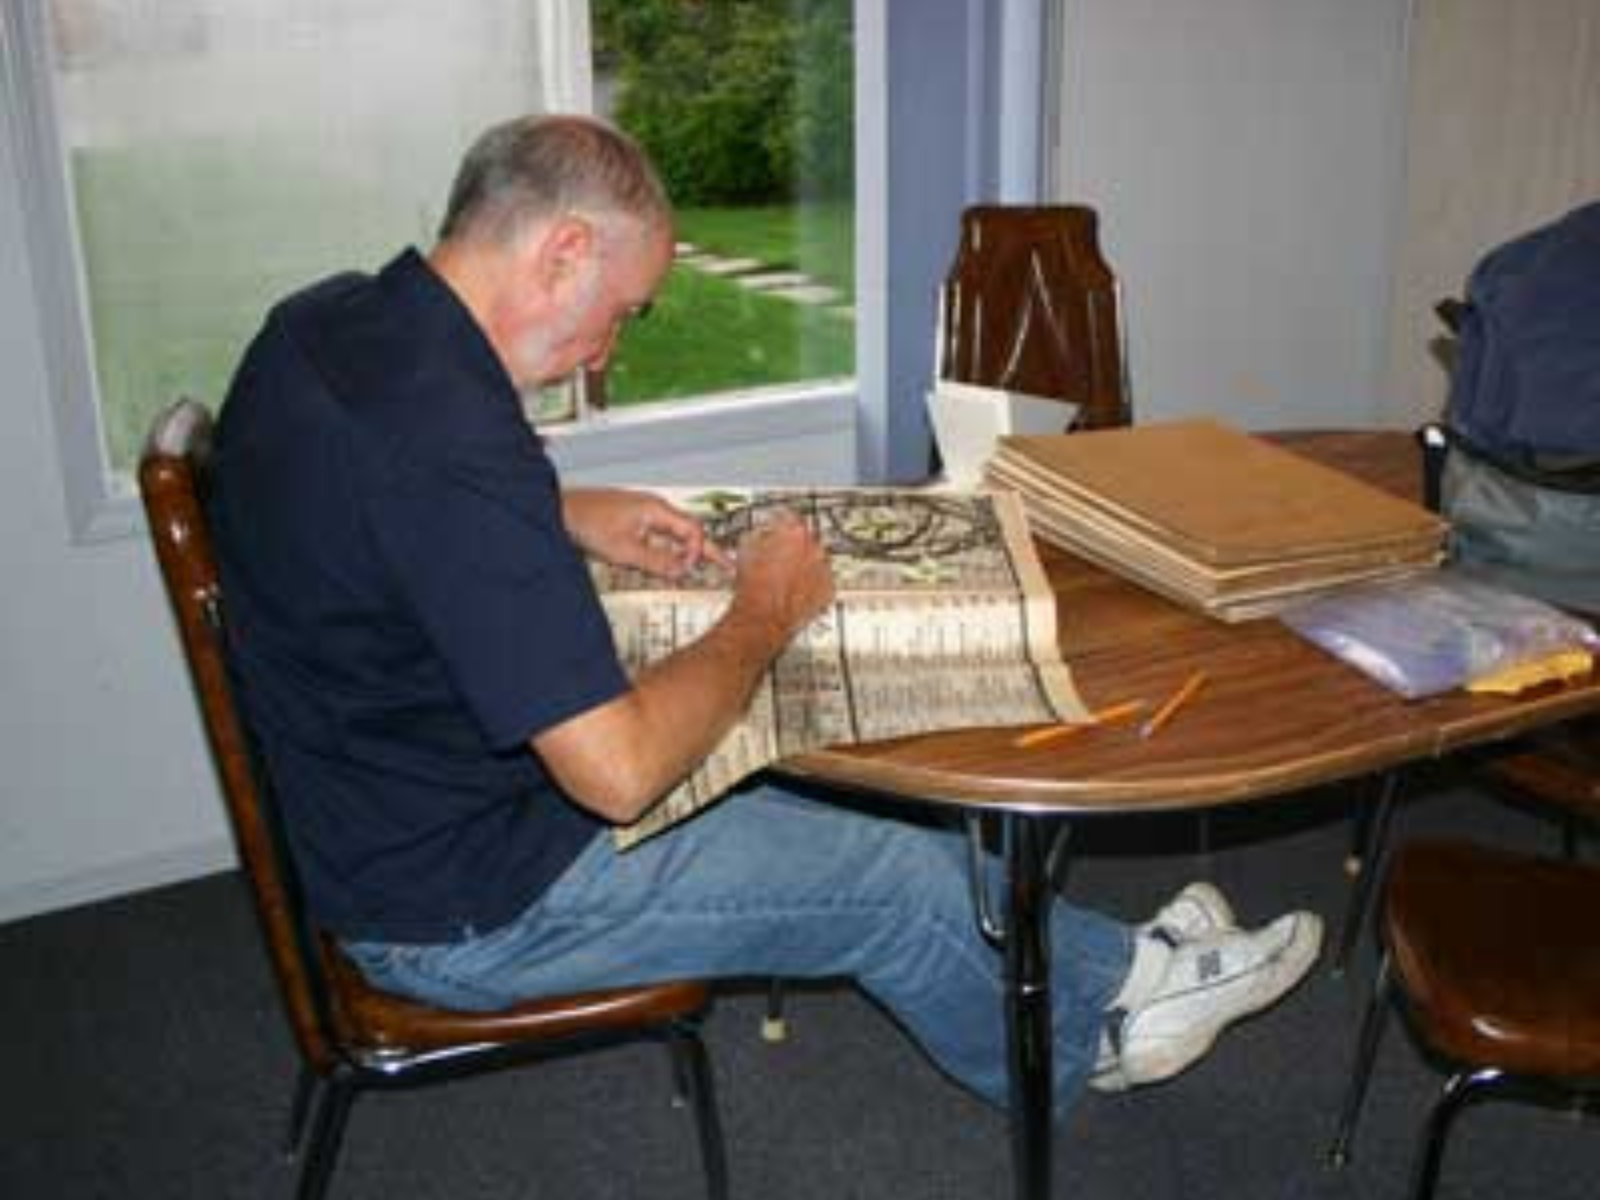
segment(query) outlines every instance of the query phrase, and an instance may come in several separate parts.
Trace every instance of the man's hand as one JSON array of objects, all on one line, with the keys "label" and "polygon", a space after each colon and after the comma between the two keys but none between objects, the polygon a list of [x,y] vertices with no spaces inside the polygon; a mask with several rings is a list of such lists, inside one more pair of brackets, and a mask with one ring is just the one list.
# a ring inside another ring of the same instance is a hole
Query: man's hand
[{"label": "man's hand", "polygon": [[571,489],[563,492],[563,519],[570,535],[586,553],[615,565],[636,568],[667,579],[677,579],[704,560],[731,568],[731,557],[707,537],[699,521],[652,494],[620,489]]},{"label": "man's hand", "polygon": [[821,541],[796,517],[786,513],[745,536],[739,545],[733,600],[719,621],[699,640],[643,670],[628,693],[537,734],[531,744],[568,795],[589,809],[616,823],[631,822],[705,757],[744,711],[763,672],[798,632],[833,600],[833,580]]},{"label": "man's hand", "polygon": [[785,512],[743,537],[738,548],[733,612],[770,627],[779,649],[833,601],[834,583],[824,547],[814,533],[797,516]]}]

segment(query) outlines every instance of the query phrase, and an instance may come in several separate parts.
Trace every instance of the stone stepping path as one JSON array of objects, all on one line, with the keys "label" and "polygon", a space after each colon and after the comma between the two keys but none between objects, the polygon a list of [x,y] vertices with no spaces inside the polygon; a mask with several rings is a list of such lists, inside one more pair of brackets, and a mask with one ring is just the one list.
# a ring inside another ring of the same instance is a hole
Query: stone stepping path
[{"label": "stone stepping path", "polygon": [[835,303],[841,299],[841,294],[838,289],[824,285],[812,283],[766,289],[763,294],[781,297],[798,303],[816,306],[827,306]]},{"label": "stone stepping path", "polygon": [[790,271],[770,271],[768,272],[755,272],[737,276],[734,281],[744,288],[759,291],[765,291],[810,284],[812,279],[802,272]]},{"label": "stone stepping path", "polygon": [[760,260],[749,258],[722,258],[708,254],[697,254],[676,260],[681,264],[710,275],[719,276],[738,276],[755,270],[765,265]]},{"label": "stone stepping path", "polygon": [[853,306],[838,303],[843,297],[838,289],[818,282],[802,272],[774,270],[759,260],[751,258],[729,258],[702,251],[691,243],[679,242],[675,248],[675,264],[710,275],[725,278],[749,290],[810,306],[825,307],[832,313],[846,317],[854,316]]}]

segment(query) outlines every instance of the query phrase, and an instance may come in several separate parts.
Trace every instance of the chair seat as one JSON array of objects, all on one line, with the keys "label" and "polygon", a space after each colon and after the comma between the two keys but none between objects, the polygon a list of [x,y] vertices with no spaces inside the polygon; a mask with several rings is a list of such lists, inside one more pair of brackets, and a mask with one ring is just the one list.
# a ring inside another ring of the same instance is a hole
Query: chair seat
[{"label": "chair seat", "polygon": [[1600,1078],[1600,882],[1600,867],[1531,857],[1457,842],[1416,842],[1398,851],[1389,876],[1384,933],[1420,1036],[1440,1052],[1464,1063],[1569,1080]]},{"label": "chair seat", "polygon": [[606,1029],[643,1028],[693,1016],[705,1010],[710,1000],[710,986],[697,982],[676,982],[594,991],[532,1001],[504,1009],[481,1012],[438,1008],[376,989],[338,949],[325,942],[324,953],[334,996],[335,1017],[349,1046],[390,1053],[415,1053],[458,1048],[466,1044],[496,1045],[584,1036]]}]

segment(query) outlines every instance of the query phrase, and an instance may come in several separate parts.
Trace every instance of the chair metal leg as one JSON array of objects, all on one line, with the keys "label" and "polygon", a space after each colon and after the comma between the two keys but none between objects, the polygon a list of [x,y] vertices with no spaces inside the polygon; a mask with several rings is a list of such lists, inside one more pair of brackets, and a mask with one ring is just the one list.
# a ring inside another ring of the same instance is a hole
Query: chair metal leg
[{"label": "chair metal leg", "polygon": [[1360,856],[1360,872],[1352,886],[1341,933],[1339,950],[1331,970],[1338,977],[1345,971],[1362,930],[1382,873],[1381,868],[1389,827],[1401,792],[1403,773],[1397,769],[1385,773]]},{"label": "chair metal leg", "polygon": [[337,1159],[348,1118],[358,1090],[357,1086],[347,1073],[336,1071],[324,1084],[314,1106],[304,1144],[304,1151],[296,1193],[297,1200],[323,1200]]},{"label": "chair metal leg", "polygon": [[1071,860],[1070,850],[1072,829],[1069,821],[1045,821],[1040,824],[1042,843],[1046,848],[1044,862],[1044,878],[1046,886],[1057,894],[1063,894],[1067,886]]},{"label": "chair metal leg", "polygon": [[1445,1141],[1456,1117],[1467,1102],[1475,1098],[1481,1091],[1493,1088],[1504,1080],[1504,1073],[1493,1067],[1478,1070],[1457,1072],[1448,1079],[1426,1122],[1423,1145],[1419,1149],[1410,1200],[1431,1200],[1442,1158]]},{"label": "chair metal leg", "polygon": [[665,1041],[671,1072],[672,1090],[671,1101],[673,1108],[683,1108],[692,1103],[692,1095],[693,1083],[690,1077],[691,1069],[688,1060],[688,1053],[684,1047],[681,1037],[674,1027],[669,1029]]},{"label": "chair metal leg", "polygon": [[285,1159],[291,1161],[297,1156],[303,1143],[307,1117],[313,1105],[320,1102],[321,1078],[307,1065],[302,1063],[297,1077],[282,1149]]},{"label": "chair metal leg", "polygon": [[1353,879],[1362,873],[1364,855],[1367,851],[1374,811],[1372,796],[1381,786],[1381,778],[1368,777],[1360,783],[1361,797],[1352,816],[1350,846],[1342,866],[1346,875]]},{"label": "chair metal leg", "polygon": [[763,1041],[774,1044],[783,1042],[788,1038],[787,1023],[784,1013],[784,982],[782,978],[774,976],[768,980],[766,999],[766,1009],[761,1025],[761,1035]]},{"label": "chair metal leg", "polygon": [[693,1110],[709,1200],[726,1200],[728,1193],[726,1155],[708,1056],[698,1028],[689,1021],[673,1024],[668,1034],[669,1046],[672,1052],[675,1076],[682,1094],[687,1096]]},{"label": "chair metal leg", "polygon": [[1334,1140],[1327,1155],[1334,1167],[1342,1168],[1348,1164],[1350,1147],[1391,1005],[1391,960],[1386,952],[1381,958],[1358,1038],[1354,1063]]}]

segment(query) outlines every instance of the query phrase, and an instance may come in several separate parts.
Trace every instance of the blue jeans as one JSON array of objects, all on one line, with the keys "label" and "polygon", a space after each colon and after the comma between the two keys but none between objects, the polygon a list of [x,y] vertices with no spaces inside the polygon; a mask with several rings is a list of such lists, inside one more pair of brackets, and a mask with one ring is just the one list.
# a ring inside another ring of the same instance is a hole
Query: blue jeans
[{"label": "blue jeans", "polygon": [[[947,1074],[999,1106],[1007,1102],[1002,962],[977,929],[962,836],[878,818],[767,787],[728,797],[694,819],[619,855],[607,836],[598,837],[541,897],[509,924],[459,942],[430,945],[351,943],[346,948],[374,985],[443,1006],[480,1011],[540,996],[679,978],[770,976],[794,978],[850,977],[894,1015]],[[1125,979],[1132,952],[1132,931],[1121,922],[1058,902],[1052,919],[1056,1110],[1061,1113],[1079,1093],[1096,1057],[1104,1009]]]}]

